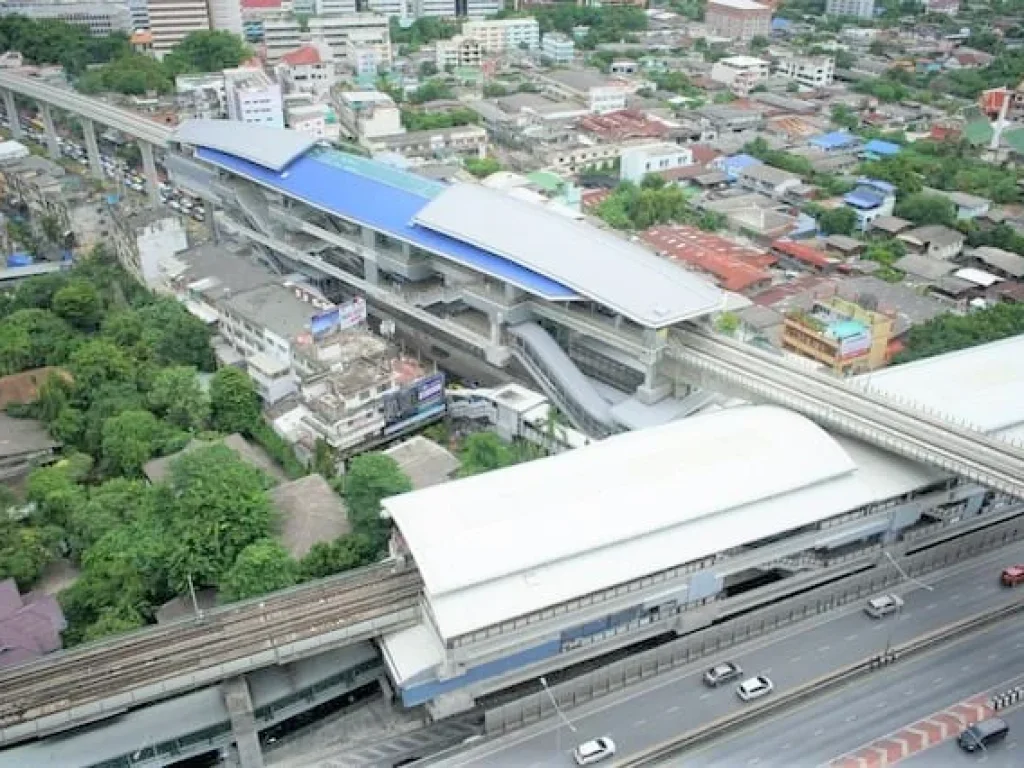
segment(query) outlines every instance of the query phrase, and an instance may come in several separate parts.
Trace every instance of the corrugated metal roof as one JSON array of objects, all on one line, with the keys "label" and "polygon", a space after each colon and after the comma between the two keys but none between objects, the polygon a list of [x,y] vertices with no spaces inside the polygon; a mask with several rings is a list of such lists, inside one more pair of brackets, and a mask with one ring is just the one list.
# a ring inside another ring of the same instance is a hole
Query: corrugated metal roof
[{"label": "corrugated metal roof", "polygon": [[172,140],[183,144],[215,150],[244,159],[268,169],[279,171],[312,148],[317,141],[309,135],[298,131],[280,129],[230,120],[195,119],[185,121],[172,133]]},{"label": "corrugated metal roof", "polygon": [[621,435],[557,456],[387,499],[382,504],[398,526],[419,567],[441,636],[451,638],[676,565],[800,527],[920,486],[928,476],[907,462],[868,459],[864,465],[818,426],[797,414],[770,406],[744,406]]},{"label": "corrugated metal roof", "polygon": [[659,328],[711,312],[722,304],[722,293],[708,282],[658,257],[646,249],[584,223],[580,223],[496,191],[473,185],[454,185],[414,215],[418,224],[500,255],[550,278],[646,327]]}]

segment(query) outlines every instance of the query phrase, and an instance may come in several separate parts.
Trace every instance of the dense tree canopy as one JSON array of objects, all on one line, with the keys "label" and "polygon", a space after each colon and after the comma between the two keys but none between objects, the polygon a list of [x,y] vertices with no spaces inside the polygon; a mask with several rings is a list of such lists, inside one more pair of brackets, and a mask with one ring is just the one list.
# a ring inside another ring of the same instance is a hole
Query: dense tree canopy
[{"label": "dense tree canopy", "polygon": [[354,530],[369,537],[374,550],[381,551],[386,544],[389,527],[380,517],[380,503],[382,499],[412,490],[412,485],[393,458],[380,453],[367,453],[353,458],[342,480],[342,494],[346,503],[349,517]]},{"label": "dense tree canopy", "polygon": [[84,27],[53,19],[32,19],[16,15],[6,15],[0,18],[0,50],[13,50],[21,52],[29,62],[37,64],[60,64],[73,74],[81,73],[90,64],[107,62],[130,51],[129,39],[124,33],[116,33],[106,37],[91,37]]},{"label": "dense tree canopy", "polygon": [[642,230],[654,225],[674,222],[693,225],[709,231],[715,231],[723,226],[723,220],[720,215],[710,212],[700,212],[691,205],[682,190],[674,185],[667,185],[659,176],[647,176],[639,186],[628,181],[619,184],[611,195],[601,202],[596,209],[597,215],[614,228]]},{"label": "dense tree canopy", "polygon": [[220,581],[220,601],[227,602],[249,598],[294,585],[299,577],[298,565],[281,544],[271,539],[261,539],[245,547],[238,555],[231,567]]},{"label": "dense tree canopy", "polygon": [[1024,304],[1013,304],[1001,303],[991,308],[974,312],[964,316],[946,314],[911,329],[907,337],[905,348],[895,359],[896,364],[932,356],[1024,333]]},{"label": "dense tree canopy", "polygon": [[921,192],[912,194],[900,201],[895,210],[896,215],[914,222],[919,225],[928,225],[939,224],[947,226],[954,226],[957,218],[955,205],[946,197],[939,195]]},{"label": "dense tree canopy", "polygon": [[834,234],[850,236],[854,233],[857,221],[856,213],[850,208],[846,206],[837,206],[823,212],[817,219],[819,229],[826,234]]},{"label": "dense tree canopy", "polygon": [[213,377],[210,386],[210,403],[212,424],[215,429],[225,433],[249,433],[261,420],[261,409],[258,395],[251,379],[242,370],[232,367],[226,367],[217,371]]}]

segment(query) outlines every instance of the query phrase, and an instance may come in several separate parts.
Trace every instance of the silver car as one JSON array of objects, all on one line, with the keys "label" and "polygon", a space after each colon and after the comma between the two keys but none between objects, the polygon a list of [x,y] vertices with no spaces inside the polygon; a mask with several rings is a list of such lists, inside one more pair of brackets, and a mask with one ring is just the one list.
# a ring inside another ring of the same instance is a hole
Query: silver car
[{"label": "silver car", "polygon": [[903,599],[897,595],[893,594],[885,594],[869,599],[867,602],[864,609],[867,614],[873,618],[879,619],[896,612],[900,611],[904,604]]}]

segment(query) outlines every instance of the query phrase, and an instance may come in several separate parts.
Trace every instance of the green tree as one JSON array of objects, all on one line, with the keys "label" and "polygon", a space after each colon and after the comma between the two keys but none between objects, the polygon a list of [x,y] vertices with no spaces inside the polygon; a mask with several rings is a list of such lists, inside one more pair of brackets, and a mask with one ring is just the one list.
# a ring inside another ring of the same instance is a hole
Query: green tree
[{"label": "green tree", "polygon": [[817,221],[820,230],[826,234],[852,235],[856,228],[857,220],[855,212],[847,206],[837,206],[837,207],[826,210],[819,215]]},{"label": "green tree", "polygon": [[112,475],[122,475],[128,477],[141,477],[143,465],[157,453],[166,437],[165,427],[151,412],[143,410],[129,410],[107,419],[103,426],[102,435],[102,460],[103,468]]},{"label": "green tree", "polygon": [[187,311],[181,303],[173,299],[160,298],[137,310],[143,325],[143,341],[152,351],[155,360],[162,365],[190,365],[202,371],[212,371],[216,365],[211,345],[211,331],[204,323]]},{"label": "green tree", "polygon": [[173,585],[179,590],[185,587],[190,573],[196,585],[213,586],[218,584],[244,548],[255,541],[268,537],[276,520],[267,491],[271,481],[262,472],[246,463],[231,449],[222,444],[191,450],[174,461],[171,469],[170,490],[175,501],[171,515],[168,538],[171,549],[168,574]]},{"label": "green tree", "polygon": [[360,534],[351,534],[340,537],[332,542],[319,542],[313,546],[300,563],[300,571],[303,579],[313,579],[322,578],[372,563],[378,554],[377,549],[370,537]]},{"label": "green tree", "polygon": [[210,382],[210,406],[212,426],[219,431],[226,433],[249,433],[262,423],[260,400],[252,381],[243,371],[232,366],[219,369]]},{"label": "green tree", "polygon": [[110,342],[103,339],[96,339],[84,343],[71,354],[68,366],[78,391],[93,392],[108,383],[131,383],[135,381],[136,368],[128,356],[119,348]]},{"label": "green tree", "polygon": [[94,331],[99,325],[104,309],[98,293],[88,280],[77,279],[70,282],[54,295],[52,306],[53,312],[77,329],[86,332]]},{"label": "green tree", "polygon": [[717,319],[715,324],[717,329],[723,334],[732,335],[740,328],[740,318],[733,312],[723,312]]},{"label": "green tree", "polygon": [[52,529],[16,524],[0,516],[0,581],[9,578],[15,579],[20,591],[27,592],[39,577],[45,567],[57,554],[57,537]]},{"label": "green tree", "polygon": [[480,432],[470,435],[464,442],[460,455],[461,466],[458,473],[461,478],[482,473],[508,466],[516,463],[516,457],[510,446],[502,440],[494,432]]},{"label": "green tree", "polygon": [[467,158],[464,162],[464,167],[469,173],[478,178],[484,178],[502,169],[501,165],[496,159],[489,157],[480,159],[476,158]]},{"label": "green tree", "polygon": [[161,370],[154,379],[149,396],[149,402],[156,412],[170,423],[185,430],[196,431],[203,429],[209,417],[210,405],[208,398],[200,386],[195,368],[188,366],[172,366]]},{"label": "green tree", "polygon": [[52,465],[35,469],[30,473],[26,482],[26,498],[35,505],[34,520],[41,525],[53,525],[66,530],[72,513],[84,503],[87,497],[86,491],[79,483],[88,473],[93,463],[91,457],[81,454],[74,454]]},{"label": "green tree", "polygon": [[943,196],[923,192],[910,195],[898,203],[895,214],[921,225],[938,224],[952,227],[956,222],[956,209],[952,201]]},{"label": "green tree", "polygon": [[386,545],[389,534],[389,525],[380,518],[381,501],[385,498],[412,490],[412,484],[392,457],[376,452],[371,452],[354,457],[349,464],[348,470],[342,479],[342,494],[345,500],[349,517],[354,531],[365,535],[372,541],[374,551],[381,551]]},{"label": "green tree", "polygon": [[157,492],[148,482],[123,478],[115,478],[91,489],[86,502],[71,510],[68,532],[71,550],[78,557],[110,531],[124,524],[145,520],[154,513],[157,505]]},{"label": "green tree", "polygon": [[903,363],[981,344],[1024,333],[1024,304],[1001,303],[993,307],[963,316],[944,314],[911,329],[907,336],[905,347],[894,359],[894,363]]},{"label": "green tree", "polygon": [[221,580],[219,586],[219,598],[221,602],[231,602],[261,595],[294,585],[298,581],[299,569],[295,561],[281,544],[271,539],[262,539],[246,546],[239,554],[234,563]]},{"label": "green tree", "polygon": [[137,609],[132,606],[119,603],[100,612],[99,618],[85,629],[83,642],[91,642],[141,628],[147,623],[145,618]]},{"label": "green tree", "polygon": [[66,323],[47,309],[19,309],[0,321],[0,376],[37,367],[64,363],[74,345],[73,333]]},{"label": "green tree", "polygon": [[163,59],[163,65],[171,78],[179,74],[213,72],[236,67],[250,56],[251,52],[242,38],[229,32],[220,30],[191,32]]}]

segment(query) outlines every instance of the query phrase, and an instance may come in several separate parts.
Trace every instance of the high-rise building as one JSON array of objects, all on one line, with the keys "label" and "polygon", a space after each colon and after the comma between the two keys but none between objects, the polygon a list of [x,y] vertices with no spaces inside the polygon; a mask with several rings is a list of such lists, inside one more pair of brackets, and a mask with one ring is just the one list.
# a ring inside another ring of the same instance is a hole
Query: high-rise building
[{"label": "high-rise building", "polygon": [[148,4],[147,0],[129,0],[128,5],[130,13],[132,26],[133,30],[144,30],[149,29],[150,24],[149,19]]},{"label": "high-rise building", "polygon": [[150,30],[153,35],[153,50],[157,58],[162,58],[191,32],[210,30],[210,15],[206,0],[148,0],[150,25]]},{"label": "high-rise building", "polygon": [[105,36],[115,32],[132,32],[132,15],[126,0],[5,0],[0,6],[0,15],[16,14],[36,19],[56,19],[87,28],[91,36]]},{"label": "high-rise building", "polygon": [[705,14],[705,22],[712,35],[742,40],[749,40],[756,36],[769,36],[771,32],[771,8],[764,4],[750,0],[709,0]]},{"label": "high-rise building", "polygon": [[237,68],[224,71],[226,100],[228,119],[279,128],[284,128],[283,102],[280,85],[272,80],[267,74],[260,69]]},{"label": "high-rise building", "polygon": [[341,60],[346,56],[349,42],[376,51],[381,62],[391,63],[391,52],[388,19],[382,15],[366,13],[348,15],[314,17],[308,20],[308,30],[303,30],[295,17],[287,16],[265,19],[263,23],[264,43],[267,63],[272,65],[278,63],[284,55],[307,43],[323,44],[329,47],[335,60]]},{"label": "high-rise building", "polygon": [[240,0],[208,0],[211,29],[227,31],[239,36],[243,35],[242,12]]},{"label": "high-rise building", "polygon": [[357,5],[356,0],[315,0],[314,6],[316,15],[334,15],[353,14],[357,12]]},{"label": "high-rise building", "polygon": [[826,15],[834,17],[851,17],[869,19],[874,16],[874,0],[827,0],[826,7]]}]

